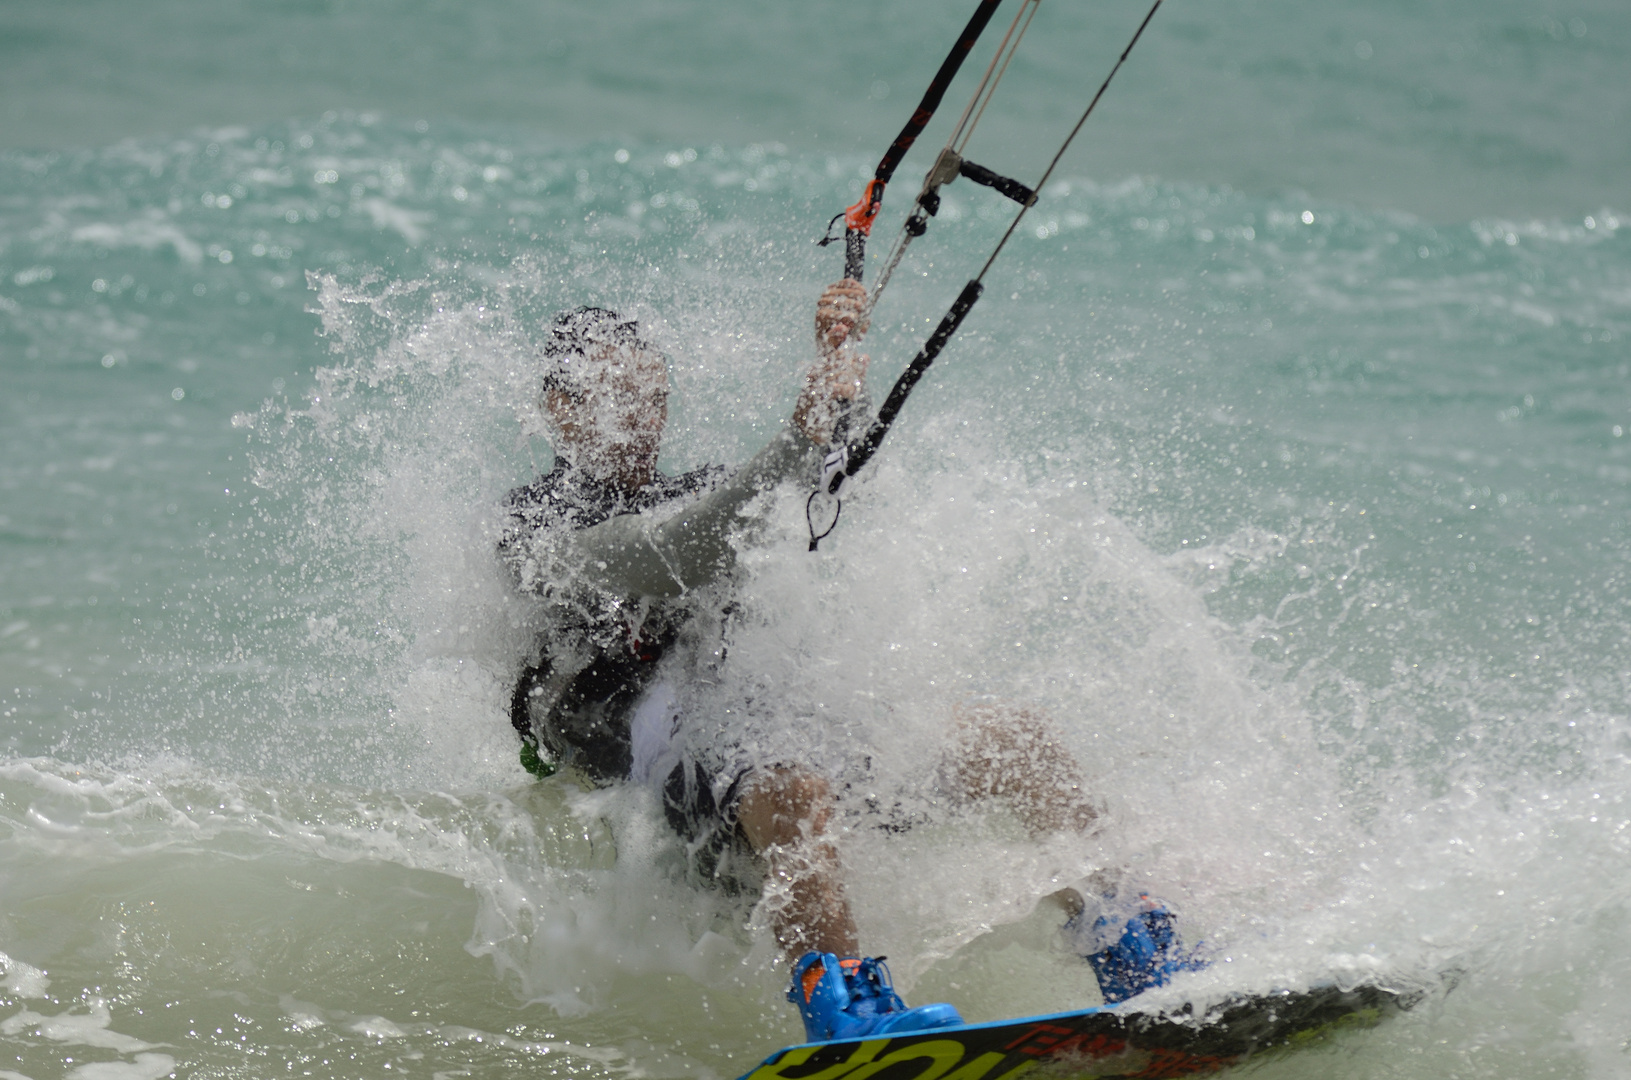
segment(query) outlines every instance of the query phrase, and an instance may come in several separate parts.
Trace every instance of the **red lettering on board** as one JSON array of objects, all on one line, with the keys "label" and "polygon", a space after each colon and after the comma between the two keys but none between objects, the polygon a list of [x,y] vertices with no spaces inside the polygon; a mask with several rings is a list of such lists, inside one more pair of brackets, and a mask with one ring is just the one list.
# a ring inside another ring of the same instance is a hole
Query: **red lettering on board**
[{"label": "red lettering on board", "polygon": [[1105,1057],[1121,1053],[1127,1048],[1126,1041],[1101,1034],[1089,1034],[1083,1033],[1064,1041],[1053,1047],[1049,1055],[1061,1057],[1072,1055],[1078,1055],[1090,1058]]},{"label": "red lettering on board", "polygon": [[1037,1056],[1049,1053],[1063,1038],[1072,1034],[1072,1029],[1049,1024],[1039,1024],[1034,1026],[1019,1038],[1003,1048],[1009,1051],[1017,1050],[1021,1053]]}]

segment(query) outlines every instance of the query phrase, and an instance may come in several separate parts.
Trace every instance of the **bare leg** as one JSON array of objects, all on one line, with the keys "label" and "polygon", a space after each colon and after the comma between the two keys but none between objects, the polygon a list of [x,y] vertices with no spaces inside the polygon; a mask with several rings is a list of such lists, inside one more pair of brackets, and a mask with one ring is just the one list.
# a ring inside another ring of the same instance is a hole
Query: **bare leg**
[{"label": "bare leg", "polygon": [[1057,725],[1041,711],[1012,704],[961,706],[953,713],[958,733],[947,762],[951,778],[968,799],[1003,798],[1030,832],[1039,836],[1067,829],[1083,832],[1092,829],[1099,812],[1084,789],[1081,768],[1063,745]]},{"label": "bare leg", "polygon": [[857,933],[851,912],[843,892],[836,849],[825,835],[834,802],[826,779],[801,769],[779,768],[754,772],[738,803],[738,823],[753,849],[767,860],[770,873],[788,886],[790,900],[773,913],[772,923],[778,941],[790,960],[812,950],[846,956],[858,953]]},{"label": "bare leg", "polygon": [[[1099,810],[1084,789],[1080,766],[1063,746],[1057,725],[1041,711],[1011,704],[961,706],[953,713],[958,733],[948,759],[951,776],[966,798],[1003,798],[1032,834],[1039,836],[1067,829],[1086,833],[1095,826]],[[1066,887],[1044,897],[1073,918],[1083,911],[1086,899],[1077,887]],[[1101,871],[1087,882],[1098,893],[1114,892],[1116,875]]]}]

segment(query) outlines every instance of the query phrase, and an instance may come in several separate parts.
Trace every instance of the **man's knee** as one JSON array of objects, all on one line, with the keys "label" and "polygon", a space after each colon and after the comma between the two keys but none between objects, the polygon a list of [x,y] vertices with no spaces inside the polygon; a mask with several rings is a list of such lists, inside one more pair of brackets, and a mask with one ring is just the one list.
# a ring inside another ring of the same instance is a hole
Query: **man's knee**
[{"label": "man's knee", "polygon": [[1042,834],[1064,828],[1080,831],[1090,830],[1099,814],[1098,806],[1084,793],[1081,768],[1067,748],[1057,724],[1039,710],[1004,704],[963,705],[955,714],[958,736],[948,756],[949,779],[957,792],[967,799],[1006,798],[1030,828]]},{"label": "man's knee", "polygon": [[797,767],[777,767],[756,772],[745,787],[738,806],[738,820],[744,834],[755,849],[761,851],[772,845],[793,846],[824,831],[831,811],[832,797],[830,785],[824,776]]},{"label": "man's knee", "polygon": [[954,715],[958,734],[952,752],[952,767],[970,796],[1011,794],[1015,789],[1023,789],[1040,777],[1051,779],[1076,773],[1075,762],[1063,745],[1056,724],[1042,713],[1025,707],[981,705],[960,707]]}]

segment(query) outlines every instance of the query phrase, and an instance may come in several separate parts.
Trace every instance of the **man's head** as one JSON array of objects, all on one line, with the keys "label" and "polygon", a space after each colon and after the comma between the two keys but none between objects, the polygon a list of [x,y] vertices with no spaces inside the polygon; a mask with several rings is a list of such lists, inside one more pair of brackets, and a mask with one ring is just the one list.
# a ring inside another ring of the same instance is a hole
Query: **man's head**
[{"label": "man's head", "polygon": [[668,379],[664,355],[639,335],[638,324],[604,308],[582,307],[557,316],[543,349],[545,369],[541,406],[557,427],[556,452],[595,477],[616,483],[632,492],[652,482],[667,414]]}]

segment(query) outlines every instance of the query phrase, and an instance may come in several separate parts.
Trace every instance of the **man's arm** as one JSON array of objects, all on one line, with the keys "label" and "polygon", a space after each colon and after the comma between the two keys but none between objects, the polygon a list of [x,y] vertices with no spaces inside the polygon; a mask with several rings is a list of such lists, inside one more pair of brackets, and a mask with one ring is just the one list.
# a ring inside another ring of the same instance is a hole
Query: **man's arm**
[{"label": "man's arm", "polygon": [[859,282],[846,279],[828,287],[818,302],[815,323],[818,358],[808,372],[789,425],[723,485],[661,524],[653,524],[639,515],[624,515],[575,533],[589,576],[611,591],[666,599],[713,581],[733,564],[735,553],[729,538],[744,506],[756,496],[792,476],[803,475],[813,482],[824,448],[834,441],[836,420],[860,395],[869,358],[844,346],[851,334],[866,327],[866,291]]},{"label": "man's arm", "polygon": [[730,541],[731,530],[742,523],[742,509],[757,496],[794,475],[813,477],[822,455],[821,448],[790,426],[785,428],[722,485],[661,523],[654,523],[641,514],[624,514],[573,534],[573,542],[582,556],[585,575],[607,590],[630,595],[669,598],[711,582],[734,565],[735,550]]}]

